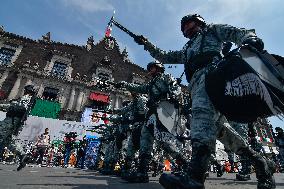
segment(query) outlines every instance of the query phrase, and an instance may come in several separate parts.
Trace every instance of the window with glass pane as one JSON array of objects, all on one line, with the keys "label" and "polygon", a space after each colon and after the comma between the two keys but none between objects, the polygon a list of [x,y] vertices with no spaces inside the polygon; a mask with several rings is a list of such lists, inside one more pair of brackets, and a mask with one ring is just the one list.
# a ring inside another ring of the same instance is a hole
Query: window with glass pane
[{"label": "window with glass pane", "polygon": [[46,100],[54,101],[57,100],[58,95],[59,93],[59,89],[47,87],[46,88],[45,86],[44,91],[42,95],[42,98]]},{"label": "window with glass pane", "polygon": [[10,63],[12,59],[12,58],[14,55],[16,51],[11,49],[8,49],[3,47],[3,48],[0,49],[0,65],[6,65]]},{"label": "window with glass pane", "polygon": [[53,67],[52,70],[51,74],[54,76],[61,78],[64,78],[66,75],[67,65],[63,63],[57,62],[55,62]]}]

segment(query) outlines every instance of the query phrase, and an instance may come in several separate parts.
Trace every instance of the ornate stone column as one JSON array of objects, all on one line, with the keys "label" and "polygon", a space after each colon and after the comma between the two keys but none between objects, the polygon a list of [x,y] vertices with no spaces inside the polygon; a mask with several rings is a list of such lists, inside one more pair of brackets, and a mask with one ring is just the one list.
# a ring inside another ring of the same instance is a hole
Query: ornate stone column
[{"label": "ornate stone column", "polygon": [[9,72],[8,70],[5,70],[3,74],[2,75],[1,79],[0,80],[0,88],[2,88],[3,83],[4,83],[8,76]]},{"label": "ornate stone column", "polygon": [[75,110],[78,111],[82,110],[81,109],[82,101],[83,101],[84,93],[83,89],[80,89],[79,94],[77,100],[76,106]]},{"label": "ornate stone column", "polygon": [[117,109],[119,108],[119,96],[116,95],[115,97],[114,108]]},{"label": "ornate stone column", "polygon": [[72,110],[74,101],[75,93],[75,88],[73,85],[71,91],[68,104],[67,109],[68,110]]},{"label": "ornate stone column", "polygon": [[14,85],[8,97],[8,101],[9,100],[13,99],[17,96],[20,85],[22,79],[22,75],[18,74],[18,77],[15,83],[14,84]]}]

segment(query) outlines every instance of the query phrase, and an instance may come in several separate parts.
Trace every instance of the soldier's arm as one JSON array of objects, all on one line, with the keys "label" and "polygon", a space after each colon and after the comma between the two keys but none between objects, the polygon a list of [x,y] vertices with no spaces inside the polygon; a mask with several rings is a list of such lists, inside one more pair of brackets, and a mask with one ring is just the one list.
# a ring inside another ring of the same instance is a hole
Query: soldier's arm
[{"label": "soldier's arm", "polygon": [[142,84],[142,85],[131,83],[123,82],[122,84],[122,88],[123,87],[130,91],[139,93],[146,94],[148,93],[149,84],[148,83],[146,84]]},{"label": "soldier's arm", "polygon": [[237,45],[240,46],[246,39],[254,37],[257,37],[254,29],[250,29],[238,28],[230,25],[222,24],[215,24],[210,27],[214,32],[217,38],[223,42],[233,42]]},{"label": "soldier's arm", "polygon": [[147,40],[144,45],[144,49],[149,52],[152,57],[161,62],[164,64],[182,64],[182,61],[183,51],[171,51],[167,52],[157,47]]}]

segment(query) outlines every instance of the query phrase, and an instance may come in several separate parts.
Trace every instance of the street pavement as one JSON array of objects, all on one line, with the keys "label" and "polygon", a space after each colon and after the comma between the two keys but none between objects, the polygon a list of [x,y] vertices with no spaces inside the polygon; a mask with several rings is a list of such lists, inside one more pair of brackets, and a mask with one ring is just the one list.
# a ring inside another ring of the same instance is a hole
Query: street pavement
[{"label": "street pavement", "polygon": [[[145,189],[163,189],[158,182],[158,177],[150,177],[150,183],[142,184],[131,184],[124,181],[118,177],[112,176],[104,176],[94,171],[86,170],[82,170],[71,168],[63,168],[57,167],[53,168],[41,167],[27,167],[17,173],[15,165],[6,165],[0,164],[0,189]],[[256,189],[257,182],[256,181],[255,174],[252,174],[252,180],[244,182],[236,181],[234,173],[225,173],[222,178],[217,178],[215,173],[210,173],[209,177],[206,181],[206,189]],[[277,189],[284,189],[284,173],[276,173],[275,177],[277,184]]]}]

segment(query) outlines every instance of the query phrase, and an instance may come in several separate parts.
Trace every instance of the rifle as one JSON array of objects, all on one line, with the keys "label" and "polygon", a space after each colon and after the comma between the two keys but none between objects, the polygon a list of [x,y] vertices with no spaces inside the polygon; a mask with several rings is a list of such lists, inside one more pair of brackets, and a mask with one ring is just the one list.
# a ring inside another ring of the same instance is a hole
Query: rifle
[{"label": "rifle", "polygon": [[[112,23],[120,29],[126,33],[134,39],[140,36],[141,37],[142,37],[144,36],[135,34],[120,24],[116,21],[114,20],[114,16],[112,16],[109,23]],[[184,71],[181,76],[179,77],[181,78],[177,78],[177,83],[180,84],[182,80],[182,76],[184,75]]]},{"label": "rifle", "polygon": [[112,23],[120,29],[129,35],[133,38],[137,37],[139,36],[135,34],[120,24],[118,22],[114,20],[114,16],[112,16],[110,22],[111,23]]}]

